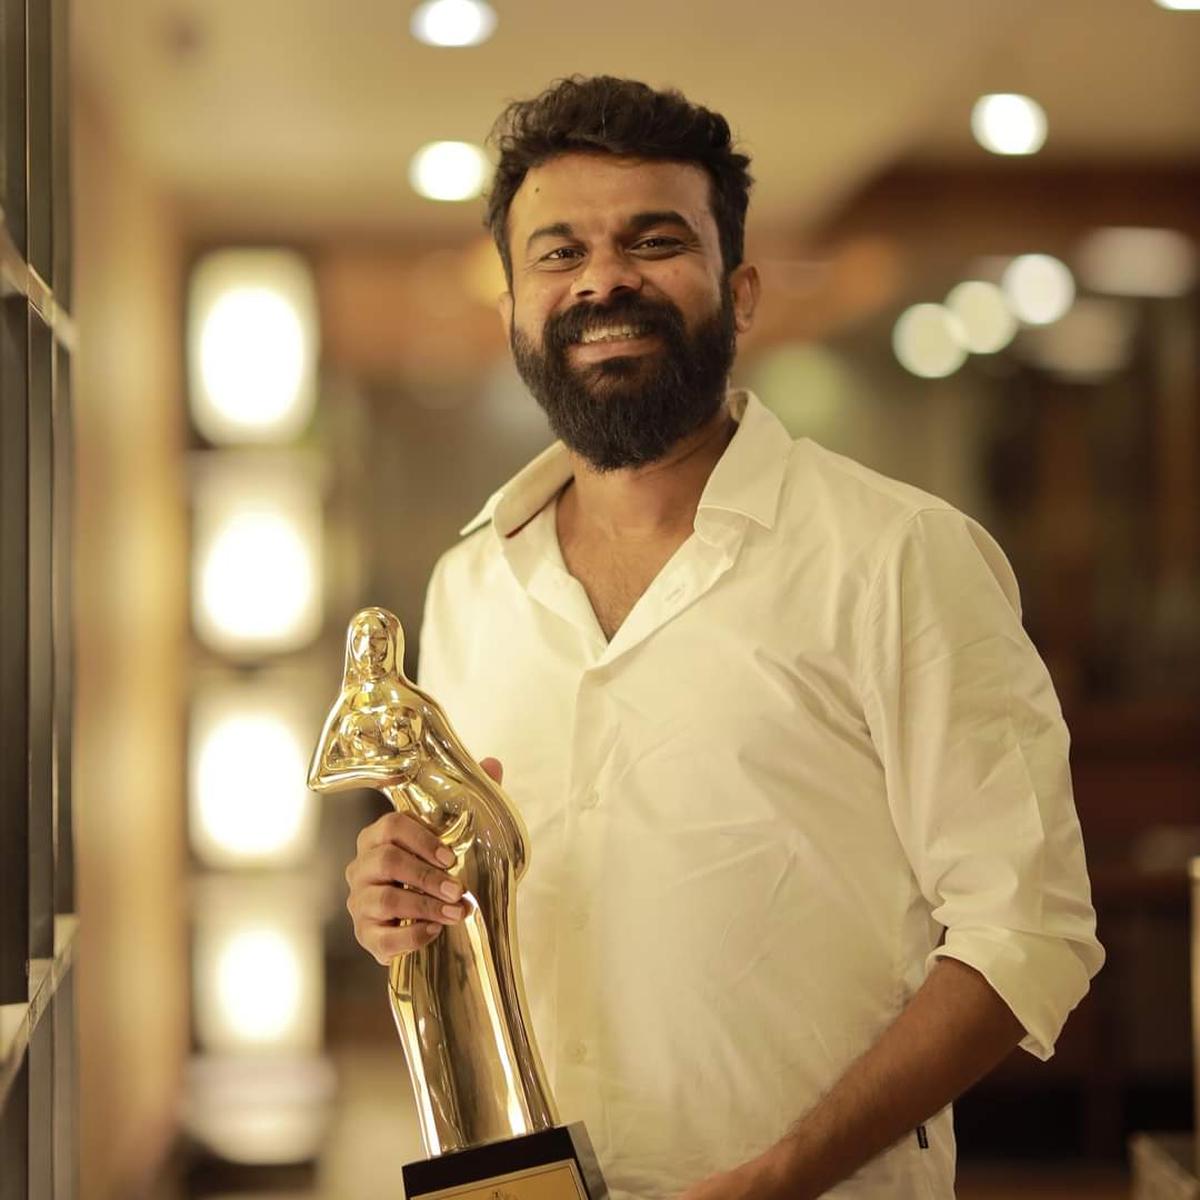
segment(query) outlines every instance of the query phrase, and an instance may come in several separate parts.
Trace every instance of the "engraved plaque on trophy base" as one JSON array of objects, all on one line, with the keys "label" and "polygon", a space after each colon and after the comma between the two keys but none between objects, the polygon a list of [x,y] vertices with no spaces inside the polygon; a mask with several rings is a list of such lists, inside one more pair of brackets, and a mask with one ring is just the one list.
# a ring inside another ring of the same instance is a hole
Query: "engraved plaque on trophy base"
[{"label": "engraved plaque on trophy base", "polygon": [[605,1200],[608,1193],[583,1123],[575,1123],[452,1153],[403,1166],[403,1181],[408,1200]]}]

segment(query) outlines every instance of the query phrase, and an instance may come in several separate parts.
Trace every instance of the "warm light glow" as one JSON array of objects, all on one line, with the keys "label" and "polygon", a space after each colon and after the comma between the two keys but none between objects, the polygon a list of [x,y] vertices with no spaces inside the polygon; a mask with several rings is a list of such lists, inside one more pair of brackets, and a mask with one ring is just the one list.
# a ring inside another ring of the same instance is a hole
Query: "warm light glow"
[{"label": "warm light glow", "polygon": [[250,507],[231,513],[212,538],[201,559],[198,583],[198,628],[205,640],[220,648],[280,648],[307,640],[316,633],[317,585],[313,549],[293,520],[264,501],[262,507]]},{"label": "warm light glow", "polygon": [[1074,301],[1075,287],[1071,272],[1061,261],[1044,254],[1022,255],[1012,261],[1004,273],[1001,286],[1011,309],[1020,320],[1031,325],[1046,325],[1058,320],[1066,314]]},{"label": "warm light glow", "polygon": [[496,14],[492,8],[481,0],[428,0],[414,9],[410,26],[413,36],[422,43],[444,47],[464,47],[480,44],[490,37],[496,25]]},{"label": "warm light glow", "polygon": [[223,1016],[231,1031],[239,1038],[255,1043],[279,1041],[298,1017],[301,1005],[302,972],[295,950],[281,933],[269,928],[251,928],[237,932],[224,946],[217,964],[217,992]]},{"label": "warm light glow", "polygon": [[322,1148],[336,1088],[336,1077],[329,1061],[313,1055],[280,1054],[245,1056],[207,1054],[193,1058],[187,1067],[182,1118],[190,1136],[228,1162],[255,1164],[281,1164],[313,1161]]},{"label": "warm light glow", "polygon": [[248,687],[229,687],[198,699],[192,717],[190,753],[190,820],[192,845],[200,857],[211,866],[278,864],[300,860],[311,847],[315,832],[316,804],[305,783],[307,760],[302,722],[281,697]]},{"label": "warm light glow", "polygon": [[912,306],[900,316],[893,330],[893,348],[899,362],[911,373],[923,378],[940,378],[948,376],[958,369],[966,359],[967,351],[964,345],[964,333],[956,317],[941,305],[925,303]]},{"label": "warm light glow", "polygon": [[197,635],[207,646],[223,654],[244,658],[296,649],[308,644],[320,631],[323,602],[322,571],[322,513],[318,463],[299,450],[245,450],[207,451],[195,465],[192,583],[193,620]]},{"label": "warm light glow", "polygon": [[1047,124],[1045,112],[1037,102],[1025,96],[1012,93],[998,93],[982,96],[975,104],[971,118],[971,127],[976,140],[984,148],[999,155],[1031,155],[1041,149],[1046,139]]},{"label": "warm light glow", "polygon": [[853,422],[853,415],[847,411],[855,393],[854,381],[847,363],[841,356],[822,344],[793,342],[774,347],[757,360],[752,378],[753,389],[767,407],[776,414],[794,437],[814,437],[827,446],[838,441],[844,428]]},{"label": "warm light glow", "polygon": [[1090,290],[1118,296],[1168,298],[1186,295],[1197,283],[1197,249],[1192,240],[1181,232],[1168,229],[1124,227],[1110,227],[1096,230],[1088,235],[1080,245],[1077,260],[1080,276]]},{"label": "warm light glow", "polygon": [[958,285],[947,296],[945,307],[959,320],[964,345],[971,353],[988,354],[998,352],[1011,342],[1018,328],[1018,322],[1009,308],[1002,291],[995,284],[971,279]]},{"label": "warm light glow", "polygon": [[1200,0],[1155,0],[1156,4],[1162,8],[1173,11],[1200,11]]},{"label": "warm light glow", "polygon": [[1052,325],[1026,331],[1021,342],[1023,354],[1041,368],[1077,382],[1099,382],[1127,368],[1131,360],[1136,329],[1135,310],[1128,301],[1090,298],[1079,299],[1064,317]]},{"label": "warm light glow", "polygon": [[409,168],[409,182],[419,194],[430,199],[442,201],[461,201],[474,198],[482,192],[489,170],[488,161],[483,151],[473,144],[453,141],[441,141],[427,144],[414,155]]},{"label": "warm light glow", "polygon": [[315,402],[316,304],[311,272],[299,257],[286,251],[236,251],[212,253],[195,267],[191,282],[188,341],[191,410],[196,426],[205,437],[219,444],[289,440],[301,432],[310,419]]},{"label": "warm light glow", "polygon": [[198,1047],[205,1052],[274,1056],[316,1050],[321,1044],[323,1024],[322,905],[320,886],[309,872],[202,873],[191,887],[194,1025]]}]

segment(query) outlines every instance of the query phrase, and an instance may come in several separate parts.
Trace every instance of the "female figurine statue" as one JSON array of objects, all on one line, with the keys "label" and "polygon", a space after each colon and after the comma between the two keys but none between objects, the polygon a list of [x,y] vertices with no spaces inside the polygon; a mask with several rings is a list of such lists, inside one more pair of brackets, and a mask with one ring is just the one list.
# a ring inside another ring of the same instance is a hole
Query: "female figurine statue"
[{"label": "female figurine statue", "polygon": [[356,613],[348,629],[343,688],[324,725],[309,773],[309,787],[321,792],[368,786],[383,792],[397,810],[417,818],[455,853],[455,865],[448,871],[463,887],[466,916],[423,947],[395,958],[389,970],[390,1002],[408,1062],[427,1154],[433,1156],[554,1127],[556,1115],[529,1021],[519,963],[515,922],[515,887],[528,862],[527,834],[518,811],[464,748],[439,705],[403,675],[403,634],[397,617],[378,607]]}]

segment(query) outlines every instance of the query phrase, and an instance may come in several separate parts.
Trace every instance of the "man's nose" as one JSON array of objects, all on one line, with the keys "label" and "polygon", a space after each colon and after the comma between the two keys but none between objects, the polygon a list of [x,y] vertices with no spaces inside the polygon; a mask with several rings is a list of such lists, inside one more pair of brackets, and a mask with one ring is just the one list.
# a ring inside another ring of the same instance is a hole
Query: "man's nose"
[{"label": "man's nose", "polygon": [[642,277],[637,263],[617,249],[598,249],[592,251],[583,267],[578,273],[572,284],[572,293],[575,298],[588,300],[594,303],[604,303],[622,292],[639,292],[642,286]]}]

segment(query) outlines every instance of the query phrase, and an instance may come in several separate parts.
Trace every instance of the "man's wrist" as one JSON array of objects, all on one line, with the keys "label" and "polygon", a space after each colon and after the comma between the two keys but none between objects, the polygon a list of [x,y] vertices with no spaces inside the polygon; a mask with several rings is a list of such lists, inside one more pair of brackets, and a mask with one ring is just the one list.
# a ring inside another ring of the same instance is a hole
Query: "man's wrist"
[{"label": "man's wrist", "polygon": [[813,1179],[811,1158],[804,1153],[802,1140],[794,1134],[785,1137],[750,1164],[754,1172],[755,1195],[771,1200],[817,1200],[821,1192]]}]

